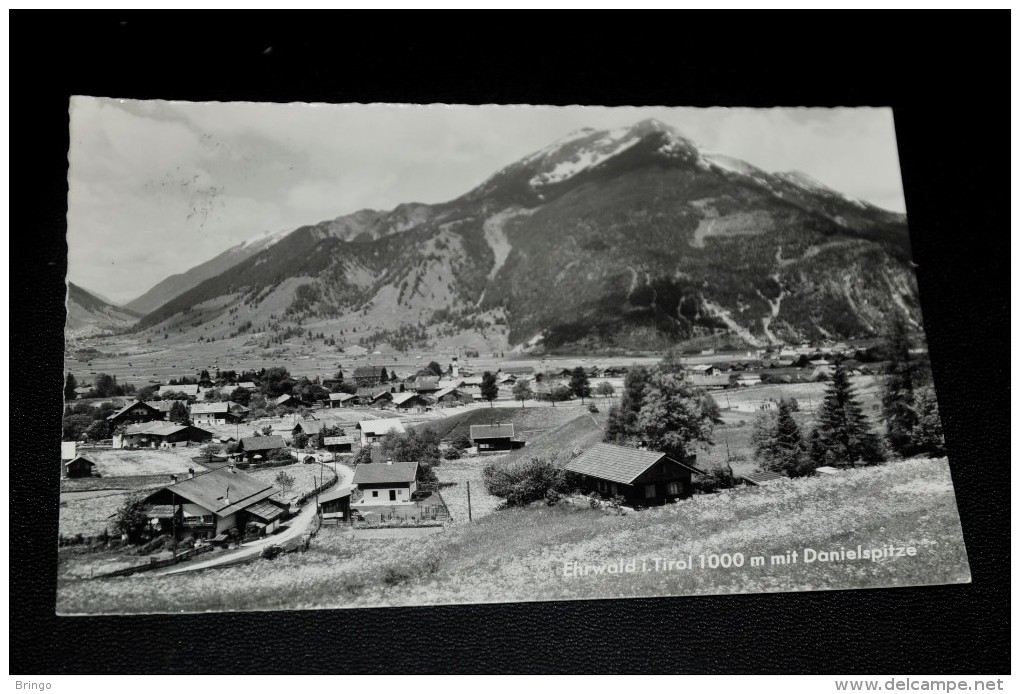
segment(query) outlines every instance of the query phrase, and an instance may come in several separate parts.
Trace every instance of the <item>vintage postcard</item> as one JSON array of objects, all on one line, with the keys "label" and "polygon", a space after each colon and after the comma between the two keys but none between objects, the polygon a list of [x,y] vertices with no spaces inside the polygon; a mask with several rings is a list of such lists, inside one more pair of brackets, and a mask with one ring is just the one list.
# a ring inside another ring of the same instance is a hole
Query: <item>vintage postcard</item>
[{"label": "vintage postcard", "polygon": [[56,611],[64,615],[343,608],[825,590],[966,583],[970,578],[923,331],[891,111],[880,108],[737,109],[193,103],[74,97],[70,109],[67,305]]}]

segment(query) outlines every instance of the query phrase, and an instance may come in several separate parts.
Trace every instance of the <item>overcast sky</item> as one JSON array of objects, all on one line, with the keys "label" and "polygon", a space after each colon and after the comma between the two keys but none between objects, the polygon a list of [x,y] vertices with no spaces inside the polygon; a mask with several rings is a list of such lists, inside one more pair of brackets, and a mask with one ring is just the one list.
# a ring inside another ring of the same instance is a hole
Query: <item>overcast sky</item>
[{"label": "overcast sky", "polygon": [[72,101],[68,223],[69,279],[112,300],[127,303],[167,276],[184,271],[245,240],[347,214],[363,208],[389,209],[403,202],[439,203],[460,196],[505,166],[582,127],[622,127],[652,116],[672,125],[705,150],[733,156],[770,171],[799,170],[840,191],[893,211],[905,211],[891,110],[885,109],[729,109],[339,105],[162,102],[75,97]]}]

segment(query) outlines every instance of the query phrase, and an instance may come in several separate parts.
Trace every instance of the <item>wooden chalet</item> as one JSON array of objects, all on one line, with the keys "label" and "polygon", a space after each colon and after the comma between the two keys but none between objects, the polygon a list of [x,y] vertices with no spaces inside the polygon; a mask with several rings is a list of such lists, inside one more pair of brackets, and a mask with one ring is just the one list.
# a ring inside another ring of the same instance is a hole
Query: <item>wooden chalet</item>
[{"label": "wooden chalet", "polygon": [[291,432],[292,437],[302,433],[310,437],[318,435],[326,425],[326,423],[321,421],[308,419],[297,422],[294,426]]},{"label": "wooden chalet", "polygon": [[391,394],[390,399],[394,408],[395,409],[404,411],[419,410],[428,406],[429,402],[420,394],[413,392],[405,392],[403,393]]},{"label": "wooden chalet", "polygon": [[474,399],[468,394],[456,387],[447,387],[433,393],[431,397],[435,400],[436,405],[442,407],[470,403]]},{"label": "wooden chalet", "polygon": [[136,424],[128,426],[124,433],[114,437],[114,447],[134,447],[169,448],[186,446],[193,443],[206,443],[212,440],[213,433],[196,426],[161,421]]},{"label": "wooden chalet", "polygon": [[582,476],[582,489],[587,492],[594,492],[606,497],[623,496],[627,503],[633,505],[658,505],[670,500],[690,496],[692,474],[705,474],[692,464],[675,460],[664,453],[603,443],[598,443],[564,465],[566,470]]},{"label": "wooden chalet", "polygon": [[179,540],[190,537],[214,541],[225,541],[230,528],[236,528],[243,537],[249,523],[254,523],[266,534],[276,530],[285,510],[270,498],[280,491],[272,485],[240,471],[231,465],[226,467],[196,475],[191,473],[188,478],[168,485],[149,495],[145,500],[146,513],[164,533],[174,533]]},{"label": "wooden chalet", "polygon": [[355,368],[352,377],[358,387],[369,387],[377,385],[387,380],[387,372],[385,368],[380,366],[360,366]]},{"label": "wooden chalet", "polygon": [[431,394],[439,390],[440,376],[418,376],[414,382],[412,388],[416,393],[423,394]]},{"label": "wooden chalet", "polygon": [[514,427],[512,423],[502,424],[470,425],[469,436],[473,445],[477,447],[479,453],[498,452],[511,450],[517,448],[523,447],[524,442],[514,438]]},{"label": "wooden chalet", "polygon": [[285,449],[286,445],[282,436],[276,435],[264,436],[242,437],[239,443],[233,454],[249,461],[259,458],[264,459],[275,451]]},{"label": "wooden chalet", "polygon": [[126,405],[119,410],[108,416],[107,419],[111,426],[129,425],[162,420],[165,418],[163,412],[158,408],[146,402],[135,401]]},{"label": "wooden chalet", "polygon": [[329,393],[329,407],[332,408],[351,407],[360,403],[359,395],[347,393]]}]

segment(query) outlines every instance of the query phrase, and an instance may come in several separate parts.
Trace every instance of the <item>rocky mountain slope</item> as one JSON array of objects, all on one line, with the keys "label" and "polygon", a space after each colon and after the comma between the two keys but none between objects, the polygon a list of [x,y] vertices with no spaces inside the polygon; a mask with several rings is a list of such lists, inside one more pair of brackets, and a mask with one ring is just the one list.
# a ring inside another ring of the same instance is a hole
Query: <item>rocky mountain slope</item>
[{"label": "rocky mountain slope", "polygon": [[695,339],[757,344],[825,337],[853,337],[881,332],[891,311],[920,321],[905,217],[850,198],[798,172],[770,173],[724,155],[702,152],[689,139],[659,121],[643,121],[631,127],[609,131],[581,130],[507,167],[461,197],[439,205],[405,204],[390,212],[364,211],[300,229],[178,295],[141,319],[141,331],[186,333],[214,340],[248,333],[265,340],[300,330],[332,336],[340,343],[386,344],[402,348],[463,339],[494,348],[562,349],[650,348]]},{"label": "rocky mountain slope", "polygon": [[131,326],[140,318],[140,314],[125,308],[113,305],[75,284],[68,281],[68,291],[66,304],[67,312],[65,327],[65,334],[69,337],[85,337],[104,333],[121,331]]}]

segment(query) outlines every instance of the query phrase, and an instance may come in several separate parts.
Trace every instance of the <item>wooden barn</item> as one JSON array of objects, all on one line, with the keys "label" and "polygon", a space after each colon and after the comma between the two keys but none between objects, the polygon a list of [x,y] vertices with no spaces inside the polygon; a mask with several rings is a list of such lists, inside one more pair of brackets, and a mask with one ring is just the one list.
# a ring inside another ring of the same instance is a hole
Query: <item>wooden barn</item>
[{"label": "wooden barn", "polygon": [[351,500],[351,487],[338,485],[333,488],[319,495],[318,500],[321,517],[325,521],[347,522],[351,520],[350,510]]},{"label": "wooden barn", "polygon": [[275,451],[285,449],[286,447],[283,437],[278,435],[271,435],[269,436],[263,436],[243,437],[239,442],[234,454],[236,456],[240,456],[249,461],[253,460],[257,456],[262,459],[266,458]]},{"label": "wooden barn", "polygon": [[565,469],[582,476],[582,489],[587,492],[594,492],[606,497],[622,496],[629,505],[658,505],[670,500],[690,496],[692,474],[705,474],[692,464],[675,460],[664,453],[603,443],[597,443],[565,465]]},{"label": "wooden barn", "polygon": [[329,407],[333,408],[350,407],[359,404],[359,399],[356,394],[344,393],[329,393]]},{"label": "wooden barn", "polygon": [[63,477],[70,478],[82,478],[97,477],[101,476],[96,472],[96,463],[84,456],[78,456],[62,464]]},{"label": "wooden barn", "polygon": [[522,447],[525,442],[514,439],[514,427],[512,423],[503,424],[471,425],[469,434],[472,444],[477,447],[479,453],[507,451]]},{"label": "wooden barn", "polygon": [[353,376],[353,380],[358,387],[369,387],[378,385],[388,379],[388,375],[385,367],[375,366],[360,366],[354,369]]},{"label": "wooden barn", "polygon": [[323,440],[324,446],[328,452],[341,454],[353,452],[354,437],[347,435],[340,435],[336,436],[325,436]]}]

